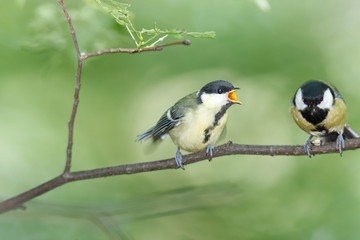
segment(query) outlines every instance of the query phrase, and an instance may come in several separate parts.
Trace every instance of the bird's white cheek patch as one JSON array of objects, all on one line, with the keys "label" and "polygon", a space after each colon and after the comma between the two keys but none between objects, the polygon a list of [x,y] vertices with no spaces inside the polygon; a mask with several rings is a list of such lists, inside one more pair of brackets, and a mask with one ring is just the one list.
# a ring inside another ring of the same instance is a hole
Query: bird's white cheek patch
[{"label": "bird's white cheek patch", "polygon": [[295,103],[296,107],[300,110],[304,110],[307,106],[303,101],[302,93],[301,89],[298,89],[298,90],[295,96]]},{"label": "bird's white cheek patch", "polygon": [[324,92],[323,101],[317,105],[320,109],[330,109],[332,107],[334,100],[334,99],[329,88]]},{"label": "bird's white cheek patch", "polygon": [[201,97],[201,99],[204,105],[209,108],[219,108],[226,104],[227,102],[227,94],[217,94],[213,93],[215,94],[203,94]]}]

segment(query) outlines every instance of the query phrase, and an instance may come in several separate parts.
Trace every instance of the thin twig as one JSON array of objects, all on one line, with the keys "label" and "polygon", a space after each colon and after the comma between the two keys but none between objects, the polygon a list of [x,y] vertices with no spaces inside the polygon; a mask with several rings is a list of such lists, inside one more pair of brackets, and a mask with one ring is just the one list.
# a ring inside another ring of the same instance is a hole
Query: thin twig
[{"label": "thin twig", "polygon": [[[92,179],[117,175],[124,175],[161,170],[178,168],[174,158],[157,161],[137,163],[133,164],[128,164],[116,166],[83,171],[71,172],[67,174],[63,174],[48,181],[30,190],[4,201],[0,203],[0,213],[4,213],[4,212],[22,207],[24,203],[38,196],[43,194],[68,182],[78,181],[88,179]],[[295,146],[283,145],[278,146],[266,145],[246,145],[234,144],[231,142],[218,146],[214,150],[213,159],[222,156],[239,154],[244,155],[267,155],[271,156],[280,155],[284,155],[288,156],[292,155],[297,156],[306,154],[302,145]],[[183,156],[183,165],[186,165],[209,159],[205,151],[201,151]],[[328,143],[322,146],[311,146],[311,152],[313,154],[339,153],[334,143]],[[346,140],[344,150],[352,150],[360,148],[360,138],[354,139]]]},{"label": "thin twig", "polygon": [[65,168],[63,173],[64,175],[69,174],[71,166],[73,141],[74,126],[77,110],[79,103],[79,96],[81,85],[81,77],[82,65],[83,61],[90,57],[94,56],[98,56],[102,55],[106,53],[138,53],[148,51],[159,51],[163,49],[163,47],[173,45],[181,44],[185,45],[189,45],[191,41],[186,40],[179,42],[174,42],[161,45],[154,47],[150,47],[142,49],[127,49],[121,48],[104,50],[92,53],[85,54],[81,54],[71,19],[63,2],[63,0],[58,0],[62,8],[67,20],[70,30],[75,48],[76,49],[78,66],[77,65],[76,81],[73,106],[70,119],[68,123],[68,142],[66,156],[66,161]]},{"label": "thin twig", "polygon": [[161,51],[164,47],[174,45],[189,45],[192,43],[188,40],[184,40],[184,41],[173,42],[153,47],[150,47],[138,49],[118,48],[107,49],[91,53],[83,54],[81,55],[82,60],[95,56],[98,56],[109,53],[131,53],[129,54],[138,53],[152,51]]},{"label": "thin twig", "polygon": [[66,155],[66,162],[64,172],[64,174],[68,174],[70,171],[72,155],[73,140],[74,126],[77,110],[79,102],[79,94],[81,86],[81,76],[82,64],[83,60],[82,60],[80,51],[76,36],[75,31],[73,27],[71,19],[62,0],[58,0],[62,8],[67,20],[70,30],[76,51],[77,55],[77,61],[78,63],[76,77],[76,83],[74,97],[74,101],[70,119],[68,123],[68,143]]}]

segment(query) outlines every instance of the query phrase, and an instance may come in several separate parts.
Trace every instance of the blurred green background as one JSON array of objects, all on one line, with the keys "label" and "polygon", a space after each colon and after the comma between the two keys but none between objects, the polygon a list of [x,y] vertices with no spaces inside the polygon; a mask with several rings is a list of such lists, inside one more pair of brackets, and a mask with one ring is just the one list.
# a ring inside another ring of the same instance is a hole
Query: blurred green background
[{"label": "blurred green background", "polygon": [[[295,125],[289,113],[289,105],[296,88],[308,79],[325,79],[336,85],[346,100],[348,108],[348,123],[356,130],[360,131],[359,113],[360,39],[360,2],[355,0],[291,0],[287,1],[269,0],[270,9],[264,11],[252,0],[195,1],[183,0],[130,1],[135,25],[139,28],[152,28],[155,21],[159,27],[185,29],[189,31],[216,31],[216,39],[190,39],[193,45],[169,47],[160,52],[105,55],[84,62],[79,108],[75,128],[72,170],[81,170],[174,157],[176,149],[169,138],[152,151],[150,143],[139,144],[134,141],[137,135],[152,126],[169,106],[183,96],[216,79],[226,79],[242,89],[236,93],[243,105],[230,107],[227,135],[219,144],[229,140],[244,144],[303,144],[308,136]],[[0,216],[0,239],[298,239],[327,240],[360,238],[360,172],[359,151],[345,151],[342,158],[337,154],[318,155],[310,159],[304,156],[294,157],[228,156],[187,166],[186,171],[170,170],[76,182],[65,185],[26,203],[27,209],[8,212]],[[0,45],[1,49],[0,80],[0,198],[6,199],[40,184],[61,173],[64,166],[67,141],[67,122],[72,108],[76,66],[76,56],[66,20],[57,1],[33,0],[1,0],[0,5]],[[65,1],[76,31],[81,51],[88,52],[109,48],[135,47],[126,32],[111,16],[99,11],[95,1]]]}]

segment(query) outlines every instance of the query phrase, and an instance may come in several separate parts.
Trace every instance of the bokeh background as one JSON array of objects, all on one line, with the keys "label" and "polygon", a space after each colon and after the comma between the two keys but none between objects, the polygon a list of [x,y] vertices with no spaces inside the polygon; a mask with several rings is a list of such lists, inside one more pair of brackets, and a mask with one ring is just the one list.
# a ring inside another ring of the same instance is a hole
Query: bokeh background
[{"label": "bokeh background", "polygon": [[[135,143],[136,135],[152,126],[166,109],[181,97],[216,79],[226,79],[242,89],[236,93],[243,105],[230,107],[226,137],[219,144],[228,141],[245,144],[303,144],[308,136],[295,125],[289,113],[290,101],[297,87],[310,78],[332,81],[342,93],[348,106],[348,123],[356,130],[360,131],[359,95],[360,57],[360,2],[355,0],[291,0],[287,1],[269,0],[270,8],[250,0],[197,1],[185,0],[131,0],[134,25],[138,28],[153,28],[155,21],[159,27],[185,29],[189,31],[216,31],[216,39],[190,39],[193,45],[169,47],[160,52],[105,55],[87,60],[84,64],[79,108],[75,128],[72,170],[83,170],[122,164],[163,159],[174,156],[176,149],[169,138],[155,148],[149,143]],[[65,185],[26,203],[27,209],[8,212],[0,216],[0,239],[271,239],[298,239],[327,240],[360,238],[360,151],[346,151],[341,158],[338,154],[319,155],[312,158],[305,157],[227,156],[186,166],[186,171],[170,170],[76,182]],[[66,20],[57,1],[33,0],[1,0],[0,5],[0,196],[3,200],[36,186],[61,173],[64,167],[67,141],[67,122],[72,108],[76,66],[76,56]],[[99,10],[94,0],[73,1],[67,0],[66,4],[75,28],[81,51],[88,52],[109,48],[124,47],[134,48],[134,44],[123,27],[119,26],[112,17]]]}]

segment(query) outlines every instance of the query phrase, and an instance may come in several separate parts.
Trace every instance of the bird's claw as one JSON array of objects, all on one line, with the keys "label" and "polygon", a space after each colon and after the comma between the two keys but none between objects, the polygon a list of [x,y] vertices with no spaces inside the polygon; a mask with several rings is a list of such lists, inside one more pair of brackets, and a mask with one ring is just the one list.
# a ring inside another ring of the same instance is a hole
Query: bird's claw
[{"label": "bird's claw", "polygon": [[212,159],[213,153],[214,148],[215,148],[213,144],[209,144],[207,147],[206,152],[206,154],[209,154],[209,161],[213,160]]},{"label": "bird's claw", "polygon": [[185,170],[182,164],[182,155],[180,151],[180,150],[179,146],[176,152],[175,159],[177,166],[183,169],[184,170]]},{"label": "bird's claw", "polygon": [[341,134],[339,134],[336,140],[336,149],[338,149],[340,154],[341,157],[342,155],[342,150],[344,149],[345,145],[344,140],[342,132]]},{"label": "bird's claw", "polygon": [[311,144],[311,140],[313,136],[311,135],[306,141],[304,145],[304,149],[308,156],[311,158],[310,149],[312,142]]}]

